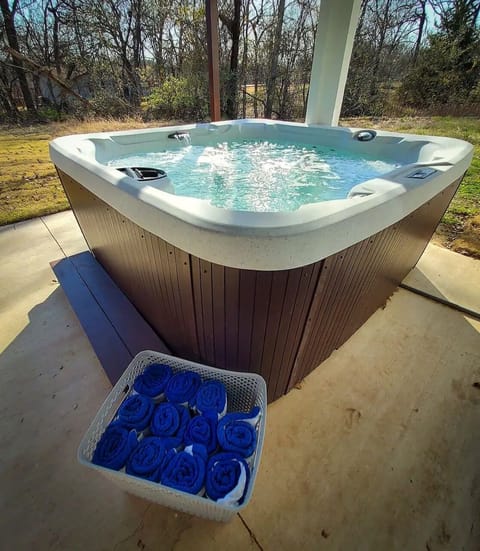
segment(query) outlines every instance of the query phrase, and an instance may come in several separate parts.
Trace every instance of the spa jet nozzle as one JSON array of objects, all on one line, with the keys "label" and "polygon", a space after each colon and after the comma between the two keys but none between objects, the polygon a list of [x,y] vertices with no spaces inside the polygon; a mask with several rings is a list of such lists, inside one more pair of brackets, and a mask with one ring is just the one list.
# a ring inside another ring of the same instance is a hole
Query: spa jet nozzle
[{"label": "spa jet nozzle", "polygon": [[176,131],[168,135],[168,138],[171,139],[175,139],[179,141],[186,140],[187,140],[190,138],[190,134],[186,132],[180,132]]}]

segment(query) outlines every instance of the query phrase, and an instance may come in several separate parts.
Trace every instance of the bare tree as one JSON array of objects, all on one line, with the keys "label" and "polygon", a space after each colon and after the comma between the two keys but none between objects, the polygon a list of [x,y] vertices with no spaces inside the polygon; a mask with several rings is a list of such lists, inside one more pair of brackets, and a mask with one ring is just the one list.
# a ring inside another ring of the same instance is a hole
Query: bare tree
[{"label": "bare tree", "polygon": [[241,29],[241,0],[233,0],[233,12],[227,15],[226,11],[220,11],[219,16],[222,22],[228,30],[231,42],[230,63],[226,86],[226,114],[228,118],[236,119],[238,114],[238,102],[237,98],[238,80],[239,56]]},{"label": "bare tree", "polygon": [[427,0],[418,0],[418,5],[416,9],[416,14],[418,18],[418,32],[415,44],[413,55],[413,60],[414,64],[416,63],[422,42],[427,16],[426,8],[427,4]]},{"label": "bare tree", "polygon": [[276,20],[270,52],[270,57],[268,73],[266,83],[265,118],[271,118],[272,114],[275,89],[278,73],[279,50],[280,46],[285,10],[285,0],[279,0],[276,12]]},{"label": "bare tree", "polygon": [[[0,51],[0,110],[11,118],[18,115],[17,103],[33,113],[43,101],[58,110],[81,112],[88,104],[81,99],[90,99],[95,110],[114,115],[149,110],[147,116],[205,117],[207,112],[208,94],[205,9],[203,0],[0,0],[0,32],[6,45],[20,55],[13,59],[6,48]],[[431,82],[445,82],[441,97],[452,96],[451,87],[457,89],[469,87],[476,92],[462,95],[472,101],[478,96],[478,28],[480,15],[480,0],[362,0],[360,14],[344,101],[344,114],[382,114],[404,96],[395,95],[416,66],[426,75],[434,65],[437,77],[431,75]],[[220,64],[223,113],[230,118],[253,116],[300,118],[305,112],[318,8],[316,0],[220,0]],[[431,36],[437,36],[433,50]],[[433,51],[441,47],[446,55]],[[437,58],[447,60],[442,67]]]},{"label": "bare tree", "polygon": [[[15,15],[19,4],[18,0],[15,0],[10,4],[8,0],[0,0],[0,6],[3,18],[3,22],[6,36],[9,46],[19,52],[20,48],[15,21]],[[36,108],[29,86],[24,66],[22,62],[18,60],[12,60],[16,75],[18,79],[22,94],[26,109],[30,112],[36,115]]]},{"label": "bare tree", "polygon": [[361,15],[357,30],[345,92],[343,112],[350,115],[380,114],[386,109],[390,99],[392,84],[400,79],[407,69],[410,61],[413,42],[418,32],[418,0],[363,0],[361,7]]}]

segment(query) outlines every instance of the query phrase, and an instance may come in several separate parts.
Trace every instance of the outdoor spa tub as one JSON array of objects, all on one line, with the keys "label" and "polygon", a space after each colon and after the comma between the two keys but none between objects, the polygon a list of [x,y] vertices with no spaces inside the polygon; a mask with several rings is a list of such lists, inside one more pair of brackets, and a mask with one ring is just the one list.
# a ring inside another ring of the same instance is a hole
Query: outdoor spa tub
[{"label": "outdoor spa tub", "polygon": [[387,299],[418,260],[447,207],[472,159],[472,145],[455,139],[264,120],[241,120],[163,128],[69,136],[56,139],[50,145],[50,153],[74,212],[92,253],[176,356],[226,369],[257,372],[267,380],[269,402],[284,394],[347,340]]}]

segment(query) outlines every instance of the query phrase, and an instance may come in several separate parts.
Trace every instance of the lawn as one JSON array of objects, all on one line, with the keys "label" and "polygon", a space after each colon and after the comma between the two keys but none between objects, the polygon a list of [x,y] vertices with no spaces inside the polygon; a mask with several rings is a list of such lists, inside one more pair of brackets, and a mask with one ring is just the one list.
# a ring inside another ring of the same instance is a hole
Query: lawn
[{"label": "lawn", "polygon": [[[108,120],[97,120],[82,122],[74,121],[35,126],[24,128],[0,127],[0,145],[2,153],[0,160],[0,225],[6,224],[67,209],[68,203],[48,154],[48,142],[55,137],[69,134],[145,127],[159,125],[155,123],[146,124],[136,118],[122,121]],[[474,159],[469,170],[435,234],[435,242],[459,252],[480,258],[480,119],[463,117],[417,117],[397,119],[347,119],[342,121],[342,125],[376,128],[414,133],[456,137],[471,142],[475,147]]]},{"label": "lawn", "polygon": [[74,121],[22,127],[0,127],[0,150],[2,154],[0,158],[0,225],[7,224],[68,209],[69,205],[54,167],[49,158],[48,145],[49,141],[59,136],[77,133],[97,132],[155,126],[154,122],[148,125],[137,119],[120,120],[95,120],[83,122]]}]

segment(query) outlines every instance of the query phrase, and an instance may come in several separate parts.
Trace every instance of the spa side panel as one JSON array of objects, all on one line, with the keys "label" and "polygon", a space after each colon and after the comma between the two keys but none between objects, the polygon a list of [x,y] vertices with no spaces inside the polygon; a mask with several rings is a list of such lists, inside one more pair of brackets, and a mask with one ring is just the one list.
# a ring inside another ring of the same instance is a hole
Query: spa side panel
[{"label": "spa side panel", "polygon": [[418,261],[457,189],[461,180],[457,180],[430,201],[396,224],[349,248],[325,259],[305,329],[301,345],[296,358],[288,390],[314,369],[336,349],[340,347],[378,308],[382,307],[408,273]]},{"label": "spa side panel", "polygon": [[325,359],[354,333],[378,307],[382,306],[421,255],[437,224],[459,185],[458,180],[429,202],[398,223],[338,253],[316,263],[290,270],[268,271],[245,270],[227,267],[206,261],[173,246],[130,221],[64,173],[58,171],[81,228],[92,251],[126,295],[176,355],[222,368],[260,373],[267,381],[269,402],[280,397]]}]

